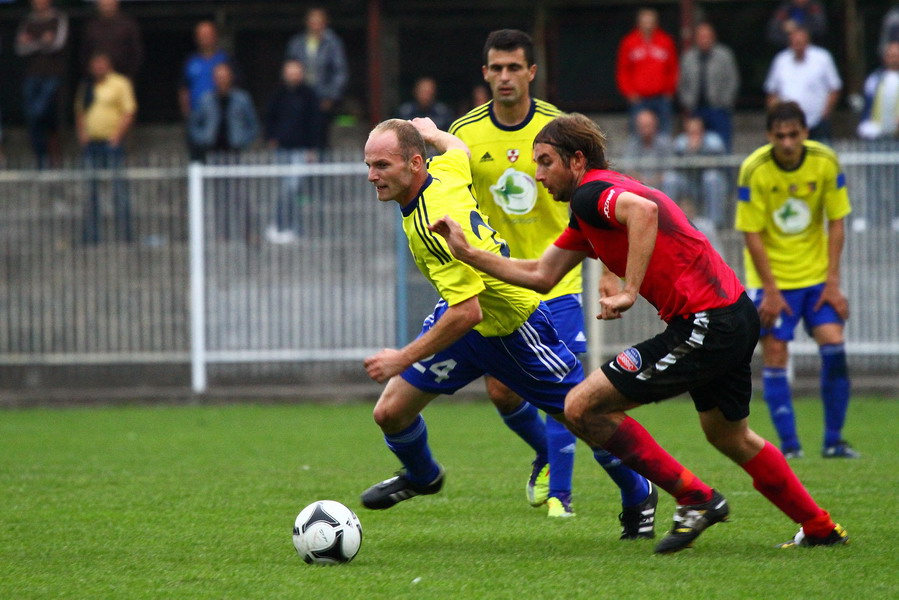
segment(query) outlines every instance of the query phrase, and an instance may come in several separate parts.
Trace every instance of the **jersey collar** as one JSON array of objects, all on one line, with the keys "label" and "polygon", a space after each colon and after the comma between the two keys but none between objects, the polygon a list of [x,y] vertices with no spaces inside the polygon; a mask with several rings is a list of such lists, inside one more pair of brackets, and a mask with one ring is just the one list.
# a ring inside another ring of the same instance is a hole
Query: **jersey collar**
[{"label": "jersey collar", "polygon": [[419,201],[422,197],[427,187],[432,183],[433,179],[432,175],[428,174],[427,178],[419,190],[415,198],[404,207],[401,207],[402,216],[407,217],[415,211],[418,205]]},{"label": "jersey collar", "polygon": [[522,129],[530,123],[536,111],[536,102],[532,97],[530,100],[530,106],[526,117],[518,125],[507,126],[500,123],[495,116],[494,107],[494,101],[490,102],[488,110],[492,124],[497,128],[503,131],[517,131]]},{"label": "jersey collar", "polygon": [[777,166],[781,170],[785,172],[792,172],[796,171],[801,168],[807,155],[807,147],[803,144],[802,153],[800,159],[797,163],[795,167],[791,168],[787,168],[778,161],[773,148],[771,150],[771,156],[772,160]]}]

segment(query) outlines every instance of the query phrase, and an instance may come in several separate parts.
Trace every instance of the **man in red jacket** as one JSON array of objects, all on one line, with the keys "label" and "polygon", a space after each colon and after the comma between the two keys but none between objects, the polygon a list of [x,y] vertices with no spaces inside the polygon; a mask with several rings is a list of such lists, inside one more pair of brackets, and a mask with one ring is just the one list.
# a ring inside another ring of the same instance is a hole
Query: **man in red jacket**
[{"label": "man in red jacket", "polygon": [[619,91],[627,99],[630,109],[630,129],[633,133],[634,116],[642,109],[650,109],[658,115],[660,131],[671,135],[673,125],[673,115],[672,100],[676,91],[678,76],[678,60],[676,47],[673,37],[658,28],[658,13],[655,9],[643,8],[637,12],[636,27],[623,38],[619,46],[616,64],[616,80]]}]

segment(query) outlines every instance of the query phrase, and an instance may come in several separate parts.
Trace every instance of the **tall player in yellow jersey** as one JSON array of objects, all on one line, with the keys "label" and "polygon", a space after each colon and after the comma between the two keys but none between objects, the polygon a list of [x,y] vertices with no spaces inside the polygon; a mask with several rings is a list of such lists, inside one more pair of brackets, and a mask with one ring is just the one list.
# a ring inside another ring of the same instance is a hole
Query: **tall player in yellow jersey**
[{"label": "tall player in yellow jersey", "polygon": [[[396,201],[402,210],[403,224],[416,265],[442,297],[415,340],[401,349],[385,349],[364,361],[370,378],[387,384],[374,410],[374,419],[384,433],[386,444],[405,467],[398,475],[374,485],[361,495],[364,507],[383,510],[411,497],[438,492],[444,483],[444,470],[431,456],[421,410],[439,394],[454,392],[488,372],[535,406],[562,419],[566,394],[585,377],[579,360],[559,338],[549,309],[535,292],[508,284],[469,267],[452,256],[443,238],[427,229],[431,222],[447,214],[460,223],[469,243],[483,250],[509,256],[507,246],[480,211],[470,190],[471,180],[468,149],[457,137],[438,130],[430,119],[415,119],[411,122],[394,119],[383,122],[372,131],[365,147],[365,161],[380,201]],[[619,472],[631,488],[652,489],[647,480],[622,465]],[[425,163],[425,140],[442,153]],[[652,520],[645,520],[646,533],[652,533]]]},{"label": "tall player in yellow jersey", "polygon": [[[531,37],[519,30],[503,29],[489,33],[484,47],[482,73],[491,90],[492,101],[475,108],[455,122],[449,130],[470,147],[473,185],[480,209],[508,243],[513,258],[538,259],[568,225],[569,211],[566,204],[554,202],[547,190],[535,180],[536,165],[532,156],[533,141],[539,130],[561,113],[554,105],[530,96],[529,87],[537,72]],[[506,424],[536,451],[536,455],[526,487],[528,501],[534,506],[548,505],[549,517],[573,515],[571,506],[575,437],[549,416],[544,424],[538,411],[494,378],[486,377],[488,394]],[[581,298],[582,286],[581,266],[565,275],[558,285],[542,297],[551,309],[562,340],[578,355],[587,351]],[[626,491],[622,487],[622,523],[635,520],[635,507],[645,500],[646,490]],[[596,458],[611,469],[610,474],[614,479],[616,462],[601,450]]]},{"label": "tall player in yellow jersey", "polygon": [[745,234],[746,285],[758,309],[762,327],[763,373],[764,397],[779,435],[783,452],[789,459],[802,457],[802,448],[797,435],[787,372],[788,344],[800,319],[818,345],[821,358],[821,393],[824,406],[825,428],[822,455],[827,458],[855,458],[860,455],[841,437],[851,392],[842,330],[849,313],[848,303],[840,288],[840,261],[844,240],[844,218],[851,210],[843,173],[835,153],[827,146],[807,139],[808,131],[804,113],[794,101],[772,106],[767,115],[768,144],[755,151],[741,165],[735,228]]}]

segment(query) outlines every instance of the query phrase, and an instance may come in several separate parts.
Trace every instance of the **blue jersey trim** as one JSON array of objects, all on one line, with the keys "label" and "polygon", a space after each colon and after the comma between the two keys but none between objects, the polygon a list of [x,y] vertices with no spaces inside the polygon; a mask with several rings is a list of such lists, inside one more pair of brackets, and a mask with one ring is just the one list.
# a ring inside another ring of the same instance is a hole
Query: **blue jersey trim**
[{"label": "blue jersey trim", "polygon": [[839,189],[845,187],[846,183],[845,178],[845,174],[841,172],[842,173],[839,173],[837,177],[836,182],[837,189]]},{"label": "blue jersey trim", "polygon": [[750,199],[750,189],[747,185],[738,187],[738,192],[737,196],[739,201],[748,202]]},{"label": "blue jersey trim", "polygon": [[493,104],[492,102],[489,107],[489,112],[490,118],[494,126],[500,130],[509,132],[521,130],[529,124],[533,118],[536,110],[536,101],[532,98],[527,116],[525,117],[523,121],[516,125],[510,126],[503,125],[496,119]]}]

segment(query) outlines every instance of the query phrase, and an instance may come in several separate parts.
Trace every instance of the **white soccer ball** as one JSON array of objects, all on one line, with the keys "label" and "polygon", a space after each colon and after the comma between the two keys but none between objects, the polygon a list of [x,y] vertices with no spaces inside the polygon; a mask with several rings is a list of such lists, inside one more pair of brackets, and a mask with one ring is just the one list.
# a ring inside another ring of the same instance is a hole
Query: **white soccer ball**
[{"label": "white soccer ball", "polygon": [[362,541],[362,529],[360,521],[354,512],[339,502],[328,500],[319,500],[305,507],[296,518],[293,533],[293,543],[300,557],[308,564],[332,565],[346,563],[352,560],[358,552]]}]

